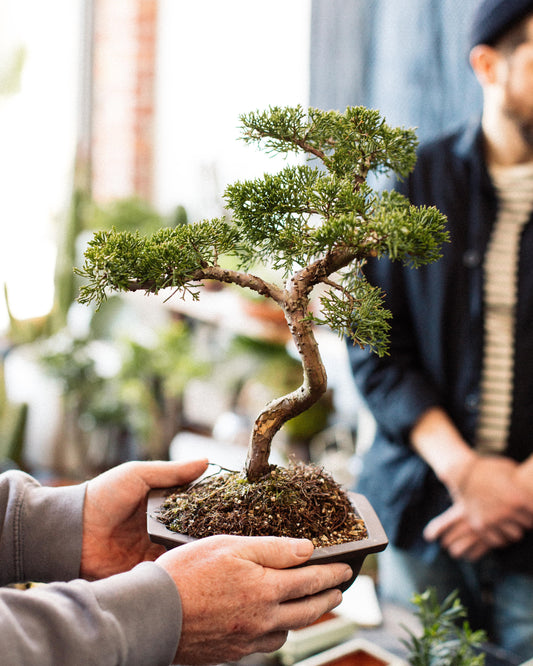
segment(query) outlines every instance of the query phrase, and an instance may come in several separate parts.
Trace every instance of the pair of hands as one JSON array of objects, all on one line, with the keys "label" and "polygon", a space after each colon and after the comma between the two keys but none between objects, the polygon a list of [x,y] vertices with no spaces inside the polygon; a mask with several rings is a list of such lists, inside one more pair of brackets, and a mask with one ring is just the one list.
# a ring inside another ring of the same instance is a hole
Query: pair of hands
[{"label": "pair of hands", "polygon": [[343,597],[336,587],[351,577],[351,569],[343,564],[319,565],[290,569],[307,561],[314,549],[310,541],[294,539],[223,536],[207,538],[169,551],[149,540],[146,529],[146,497],[151,488],[172,486],[190,482],[206,470],[207,460],[185,463],[149,462],[125,463],[88,482],[84,509],[82,554],[79,574],[90,581],[126,571],[142,561],[154,561],[168,572],[179,590],[183,614],[182,630],[176,658],[179,663],[204,664],[238,659],[250,653],[274,651],[284,643],[288,630],[308,625],[339,604]]},{"label": "pair of hands", "polygon": [[504,547],[521,539],[526,531],[533,528],[533,473],[530,460],[520,464],[510,459],[500,456],[482,456],[472,452],[470,462],[462,477],[464,481],[459,485],[448,486],[454,502],[451,507],[428,523],[424,531],[424,537],[429,541],[438,540],[453,558],[463,558],[473,561],[477,560],[491,549]]}]

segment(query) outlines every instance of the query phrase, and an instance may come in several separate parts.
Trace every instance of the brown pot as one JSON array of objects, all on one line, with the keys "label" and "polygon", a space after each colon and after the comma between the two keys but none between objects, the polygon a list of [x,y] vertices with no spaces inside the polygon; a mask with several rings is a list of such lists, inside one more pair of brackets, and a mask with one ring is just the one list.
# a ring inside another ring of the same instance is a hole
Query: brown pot
[{"label": "brown pot", "polygon": [[294,666],[407,666],[406,662],[369,641],[362,638],[354,638],[354,639],[308,658],[302,661],[295,663]]},{"label": "brown pot", "polygon": [[[388,541],[382,526],[369,501],[363,495],[350,492],[349,495],[355,510],[359,517],[363,519],[367,530],[367,538],[352,542],[331,546],[315,548],[311,558],[303,566],[322,563],[343,562],[349,564],[353,572],[353,577],[339,588],[344,592],[353,583],[359,573],[364,560],[368,554],[382,551],[386,548]],[[171,531],[167,527],[157,520],[158,511],[168,493],[166,489],[158,489],[150,492],[148,499],[147,516],[147,527],[150,538],[153,542],[161,544],[169,549],[197,540],[193,537]]]}]

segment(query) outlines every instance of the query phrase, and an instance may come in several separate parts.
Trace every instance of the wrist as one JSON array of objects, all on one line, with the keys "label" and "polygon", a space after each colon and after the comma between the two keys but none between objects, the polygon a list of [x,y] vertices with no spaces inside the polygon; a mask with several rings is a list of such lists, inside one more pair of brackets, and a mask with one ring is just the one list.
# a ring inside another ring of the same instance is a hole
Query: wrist
[{"label": "wrist", "polygon": [[415,425],[411,433],[411,444],[413,448],[428,464],[433,470],[437,477],[448,489],[453,494],[462,492],[467,483],[472,468],[478,458],[478,454],[469,446],[444,410],[438,407],[434,407],[425,412]]},{"label": "wrist", "polygon": [[439,478],[448,489],[453,496],[464,493],[467,487],[472,472],[479,456],[476,452],[466,445],[464,449],[456,451],[454,457],[442,471]]}]

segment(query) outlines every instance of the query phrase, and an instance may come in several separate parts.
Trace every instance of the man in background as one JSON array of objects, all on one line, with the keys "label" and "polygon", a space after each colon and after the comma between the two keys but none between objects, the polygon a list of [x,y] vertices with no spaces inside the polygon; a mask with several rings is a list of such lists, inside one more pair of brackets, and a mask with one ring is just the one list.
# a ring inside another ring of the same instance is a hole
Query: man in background
[{"label": "man in background", "polygon": [[533,655],[533,443],[531,432],[533,387],[533,0],[482,0],[474,13],[470,34],[470,63],[483,91],[483,118],[422,148],[413,175],[396,187],[416,205],[434,205],[447,216],[451,242],[444,247],[442,260],[415,271],[383,260],[369,262],[365,272],[370,282],[381,287],[392,315],[390,356],[380,359],[360,348],[349,347],[353,377],[377,420],[376,440],[366,455],[358,489],[370,498],[392,542],[380,561],[379,577],[382,595],[408,603],[413,593],[434,586],[442,597],[457,588],[473,623],[484,627],[494,641],[525,659]]}]

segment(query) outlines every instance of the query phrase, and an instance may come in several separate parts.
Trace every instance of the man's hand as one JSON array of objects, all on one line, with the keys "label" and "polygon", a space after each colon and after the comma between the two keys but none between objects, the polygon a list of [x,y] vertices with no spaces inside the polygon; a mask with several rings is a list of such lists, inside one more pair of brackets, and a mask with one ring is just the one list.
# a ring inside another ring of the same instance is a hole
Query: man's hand
[{"label": "man's hand", "polygon": [[430,522],[423,533],[427,540],[437,540],[456,558],[463,557],[470,560],[476,560],[492,548],[500,548],[521,539],[525,531],[533,527],[533,491],[526,487],[520,465],[507,458],[496,456],[485,457],[476,455],[460,487],[451,489],[455,504]]},{"label": "man's hand", "polygon": [[83,534],[80,576],[92,580],[127,571],[140,562],[147,560],[154,560],[164,552],[164,548],[151,542],[147,534],[146,517],[147,493],[153,488],[163,488],[190,482],[203,473],[208,465],[206,459],[185,463],[163,462],[131,462],[120,465],[89,481],[86,493],[83,516]]},{"label": "man's hand", "polygon": [[476,561],[493,547],[489,542],[485,541],[483,533],[476,531],[471,524],[463,504],[455,503],[448,509],[430,521],[424,530],[424,538],[429,541],[438,540],[443,548],[447,550],[453,558],[462,558],[472,561]]},{"label": "man's hand", "polygon": [[181,637],[176,657],[178,664],[214,664],[237,659],[255,652],[270,652],[277,649],[285,642],[288,630],[308,625],[338,605],[342,599],[341,592],[334,587],[349,579],[352,573],[347,564],[312,565],[295,569],[287,569],[306,562],[313,552],[312,542],[305,540],[270,537],[215,536],[173,549],[155,561],[171,575],[178,588],[182,602],[183,618]]},{"label": "man's hand", "polygon": [[453,506],[429,522],[424,531],[424,536],[428,541],[437,540],[456,558],[463,557],[473,560],[477,559],[490,549],[504,546],[521,539],[525,530],[533,528],[533,456],[522,464],[501,456],[482,456],[468,445],[446,412],[441,407],[433,407],[424,412],[412,429],[410,438],[412,447],[433,470],[442,483],[446,486],[453,500]]}]

